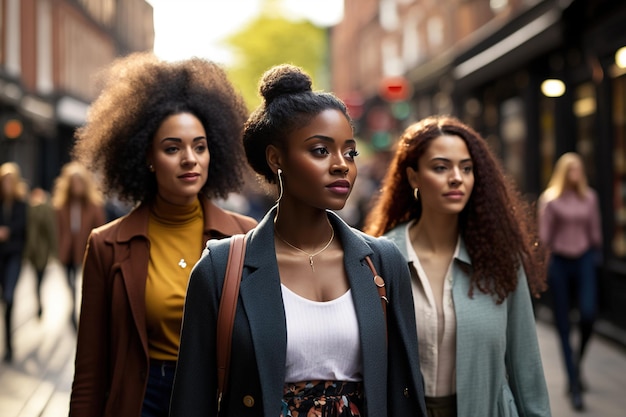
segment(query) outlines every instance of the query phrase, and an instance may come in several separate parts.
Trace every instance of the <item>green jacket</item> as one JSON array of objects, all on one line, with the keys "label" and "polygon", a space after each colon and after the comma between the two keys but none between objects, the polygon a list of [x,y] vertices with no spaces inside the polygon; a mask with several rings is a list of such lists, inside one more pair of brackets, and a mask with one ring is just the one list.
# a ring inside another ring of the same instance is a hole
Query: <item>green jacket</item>
[{"label": "green jacket", "polygon": [[23,255],[26,260],[30,261],[36,270],[41,271],[45,268],[50,257],[57,256],[56,218],[54,210],[49,203],[43,203],[33,206],[28,206],[27,213],[26,243]]},{"label": "green jacket", "polygon": [[[458,417],[469,417],[484,416],[497,417],[522,416],[543,417],[551,415],[549,401],[537,339],[535,323],[526,276],[523,270],[518,271],[518,288],[501,304],[496,304],[494,298],[478,290],[474,291],[473,298],[469,298],[470,278],[460,267],[462,263],[471,267],[471,260],[462,239],[460,249],[452,268],[453,279],[452,296],[455,308],[457,328],[456,339],[456,381]],[[389,231],[385,236],[394,242],[407,260],[406,222]],[[412,275],[416,274],[414,266],[409,262]]]}]

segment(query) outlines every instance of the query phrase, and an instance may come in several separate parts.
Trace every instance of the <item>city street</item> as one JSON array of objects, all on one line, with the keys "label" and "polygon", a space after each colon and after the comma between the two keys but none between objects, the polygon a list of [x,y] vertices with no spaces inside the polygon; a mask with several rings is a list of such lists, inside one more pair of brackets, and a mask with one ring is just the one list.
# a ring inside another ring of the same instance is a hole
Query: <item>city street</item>
[{"label": "city street", "polygon": [[[36,316],[35,281],[33,270],[25,265],[16,293],[14,343],[14,362],[8,365],[0,363],[0,417],[54,417],[67,415],[69,396],[73,374],[73,365],[75,334],[69,319],[70,305],[70,296],[61,267],[56,263],[49,265],[43,286],[43,315],[40,321]],[[603,417],[623,417],[626,413],[626,397],[624,389],[626,385],[626,349],[596,336],[590,344],[584,372],[584,377],[588,390],[585,395],[586,411],[580,415]],[[566,385],[559,352],[557,338],[551,326],[542,321],[537,327],[554,417],[561,417],[578,415],[572,411],[565,393]]]}]

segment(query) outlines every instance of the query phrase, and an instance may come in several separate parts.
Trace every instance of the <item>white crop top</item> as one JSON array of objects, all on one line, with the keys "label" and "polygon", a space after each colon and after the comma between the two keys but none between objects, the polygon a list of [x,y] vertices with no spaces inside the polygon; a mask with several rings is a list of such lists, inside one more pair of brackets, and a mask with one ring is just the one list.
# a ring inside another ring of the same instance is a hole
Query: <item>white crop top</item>
[{"label": "white crop top", "polygon": [[334,300],[323,302],[312,301],[297,294],[281,284],[286,319],[287,335],[286,370],[286,383],[321,380],[362,381],[362,360],[358,322],[350,290]]}]

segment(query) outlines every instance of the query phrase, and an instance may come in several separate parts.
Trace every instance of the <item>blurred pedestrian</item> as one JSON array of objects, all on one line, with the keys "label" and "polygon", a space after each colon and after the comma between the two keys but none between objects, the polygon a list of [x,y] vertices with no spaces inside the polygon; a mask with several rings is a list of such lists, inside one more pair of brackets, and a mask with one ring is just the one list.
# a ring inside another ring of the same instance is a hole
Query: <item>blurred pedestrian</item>
[{"label": "blurred pedestrian", "polygon": [[51,257],[57,256],[57,252],[56,215],[46,191],[41,188],[37,187],[30,192],[29,203],[27,211],[26,244],[24,252],[24,257],[33,267],[36,273],[36,290],[38,305],[37,316],[41,319],[42,313],[41,286],[46,268]]},{"label": "blurred pedestrian", "polygon": [[[358,154],[350,120],[344,104],[332,94],[311,91],[311,78],[296,67],[282,64],[267,71],[260,84],[263,103],[246,122],[244,144],[248,161],[257,174],[279,189],[278,204],[271,209],[249,237],[234,324],[228,388],[221,402],[220,416],[416,416],[425,416],[423,389],[417,356],[417,344],[408,270],[397,248],[386,240],[373,238],[351,228],[332,212],[344,207],[357,175],[355,158]],[[218,416],[216,346],[216,320],[229,250],[229,240],[209,243],[207,252],[191,274],[185,307],[179,361],[172,398],[171,417]],[[385,281],[389,302],[386,318],[379,294],[366,260],[368,255]]]},{"label": "blurred pedestrian", "polygon": [[14,293],[21,271],[23,251],[25,243],[26,227],[26,204],[25,200],[27,188],[22,179],[19,166],[11,161],[0,165],[0,282],[2,293],[2,300],[4,304],[5,345],[4,362],[11,362],[13,358],[12,329],[12,316],[14,300]]},{"label": "blurred pedestrian", "polygon": [[57,217],[58,243],[58,254],[61,264],[65,267],[67,279],[72,297],[71,323],[76,330],[77,327],[77,299],[76,286],[77,276],[81,270],[88,237],[91,230],[105,223],[105,215],[102,196],[91,174],[84,166],[77,162],[69,162],[62,167],[60,175],[55,181],[52,197],[52,201]]},{"label": "blurred pedestrian", "polygon": [[[551,251],[548,275],[553,315],[560,340],[562,353],[569,385],[568,389],[574,409],[581,410],[585,407],[582,399],[581,366],[585,351],[593,331],[597,307],[597,294],[596,269],[602,246],[601,220],[598,199],[595,191],[589,187],[581,157],[577,153],[570,152],[562,155],[556,163],[553,173],[546,189],[539,198],[539,226],[541,240]],[[580,331],[578,347],[574,353],[570,341],[570,295],[575,292],[578,314],[578,326]]]},{"label": "blurred pedestrian", "polygon": [[245,232],[257,224],[253,219],[218,208],[211,200],[225,197],[242,185],[245,164],[241,136],[247,111],[242,98],[235,91],[223,70],[214,63],[196,58],[173,63],[159,60],[150,53],[121,57],[106,71],[102,93],[92,105],[86,124],[78,130],[74,155],[99,174],[108,193],[136,206],[130,213],[92,232],[84,264],[82,305],[69,414],[74,417],[142,417],[167,416],[179,344],[179,338],[185,293],[190,271],[199,258],[207,240]]},{"label": "blurred pedestrian", "polygon": [[420,361],[425,382],[429,416],[550,416],[550,408],[537,339],[529,287],[536,294],[545,287],[541,253],[536,246],[532,215],[511,182],[507,180],[497,160],[483,139],[472,129],[453,117],[433,116],[409,126],[400,138],[393,160],[383,183],[382,193],[366,222],[366,232],[378,236],[383,234],[395,242],[404,254],[413,276],[412,285],[420,346]]},{"label": "blurred pedestrian", "polygon": [[114,195],[106,199],[105,207],[106,219],[106,223],[110,222],[127,214],[133,209],[132,205],[126,202],[121,201],[116,195]]}]

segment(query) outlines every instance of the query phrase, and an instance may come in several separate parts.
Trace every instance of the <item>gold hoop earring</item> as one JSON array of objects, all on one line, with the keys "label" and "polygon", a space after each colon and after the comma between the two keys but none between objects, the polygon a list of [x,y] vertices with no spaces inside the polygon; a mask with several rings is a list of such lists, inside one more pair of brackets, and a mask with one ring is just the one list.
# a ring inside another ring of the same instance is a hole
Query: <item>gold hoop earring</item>
[{"label": "gold hoop earring", "polygon": [[150,164],[149,163],[148,168],[150,172],[155,172],[154,168],[152,164]]},{"label": "gold hoop earring", "polygon": [[417,201],[419,201],[419,189],[417,186],[415,189],[414,187],[413,193],[414,199]]},{"label": "gold hoop earring", "polygon": [[279,203],[283,196],[284,190],[283,182],[282,177],[282,173],[283,173],[282,169],[279,168],[277,171],[278,180],[279,186],[279,196],[277,200],[276,199],[276,203]]}]

